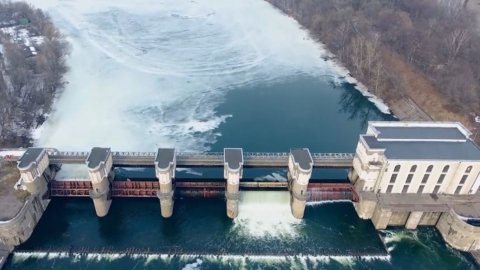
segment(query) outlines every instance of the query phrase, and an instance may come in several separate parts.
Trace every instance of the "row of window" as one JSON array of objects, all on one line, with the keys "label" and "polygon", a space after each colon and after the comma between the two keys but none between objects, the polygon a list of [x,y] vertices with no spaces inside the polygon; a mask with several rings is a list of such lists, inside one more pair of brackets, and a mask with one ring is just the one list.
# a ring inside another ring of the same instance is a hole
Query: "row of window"
[{"label": "row of window", "polygon": [[[392,193],[393,188],[394,186],[393,184],[389,184],[387,187],[387,189],[386,193]],[[423,183],[422,185],[420,185],[418,190],[417,191],[418,195],[419,194],[423,193],[425,186]],[[407,193],[409,186],[408,184],[407,184],[403,186],[402,193]],[[434,193],[438,193],[439,189],[440,189],[441,185],[435,185],[433,192]],[[455,194],[459,194],[461,190],[463,187],[463,185],[460,186],[459,185],[455,191]]]},{"label": "row of window", "polygon": [[[444,165],[442,172],[438,179],[434,189],[432,193],[438,193],[439,190],[448,172],[450,167],[449,165]],[[399,173],[401,167],[400,165],[396,165],[391,176],[389,183],[387,187],[387,193],[391,193],[393,189],[393,186],[398,176],[398,171]],[[403,186],[402,193],[406,193],[417,169],[417,165],[412,165],[410,168],[410,172],[407,176],[404,187]],[[433,170],[433,165],[429,165],[427,168],[425,173],[422,179],[421,184],[417,193],[423,193],[424,188],[430,176],[430,174]],[[455,194],[461,193],[460,192],[469,175],[472,170],[473,166],[468,166],[466,169],[464,174],[461,179],[458,187],[455,189]]]},{"label": "row of window", "polygon": [[[410,169],[411,174],[412,173],[416,172],[417,166],[418,165],[412,165]],[[433,165],[429,165],[426,170],[426,173],[431,173],[433,170]],[[443,168],[442,172],[445,173],[447,173],[450,167],[449,165],[445,165]],[[399,172],[401,168],[401,165],[396,165],[393,172]],[[470,173],[473,168],[473,166],[468,166],[465,171],[466,173]]]}]

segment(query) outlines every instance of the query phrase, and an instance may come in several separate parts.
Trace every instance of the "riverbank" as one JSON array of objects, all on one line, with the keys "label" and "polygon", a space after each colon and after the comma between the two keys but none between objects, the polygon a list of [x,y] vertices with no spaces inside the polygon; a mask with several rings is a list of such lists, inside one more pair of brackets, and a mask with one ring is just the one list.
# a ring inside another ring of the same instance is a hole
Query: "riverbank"
[{"label": "riverbank", "polygon": [[15,163],[3,161],[0,156],[0,205],[2,205],[2,209],[0,212],[0,221],[8,220],[14,218],[20,209],[23,205],[28,195],[28,193],[24,191],[18,191],[14,190],[15,183],[19,180],[20,176]]},{"label": "riverbank", "polygon": [[[428,120],[443,121],[458,121],[474,132],[480,128],[474,121],[475,114],[480,109],[475,101],[479,99],[476,80],[478,76],[471,77],[469,72],[476,73],[476,66],[471,63],[462,67],[457,63],[463,59],[470,59],[469,53],[473,50],[468,46],[474,46],[479,39],[473,33],[467,32],[470,38],[458,47],[458,54],[448,58],[444,49],[432,44],[432,40],[445,38],[435,31],[429,39],[425,38],[425,23],[412,9],[412,3],[400,2],[392,6],[380,3],[360,4],[332,0],[320,2],[300,1],[285,1],[267,0],[272,5],[293,18],[306,28],[315,39],[331,51],[337,61],[348,69],[351,75],[373,95],[384,101],[399,120],[422,121]],[[430,3],[430,6],[417,7],[420,12],[428,13],[429,19],[443,22],[450,21],[452,25],[447,32],[469,23],[443,13],[449,8],[461,15],[468,12],[455,6],[445,7],[438,3]],[[473,31],[468,24],[463,31]],[[478,135],[476,142],[480,142]],[[433,10],[433,14],[427,12]],[[371,16],[374,12],[377,16]],[[464,71],[460,72],[460,66]]]},{"label": "riverbank", "polygon": [[69,46],[64,37],[54,25],[48,15],[28,4],[23,2],[0,2],[0,57],[0,147],[23,147],[32,145],[32,131],[42,125],[52,109],[54,99],[64,86],[63,76],[67,72],[66,57],[69,52]]}]

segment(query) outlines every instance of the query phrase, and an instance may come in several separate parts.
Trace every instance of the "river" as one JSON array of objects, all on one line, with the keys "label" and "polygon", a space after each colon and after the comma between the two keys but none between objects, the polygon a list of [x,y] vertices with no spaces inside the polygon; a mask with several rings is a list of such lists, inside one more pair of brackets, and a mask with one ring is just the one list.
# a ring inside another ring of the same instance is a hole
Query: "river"
[{"label": "river", "polygon": [[[313,152],[353,152],[358,138],[369,120],[392,120],[393,116],[383,113],[357,90],[344,70],[335,63],[321,45],[317,43],[292,19],[260,0],[230,1],[143,0],[137,1],[51,0],[39,1],[31,0],[32,4],[47,11],[72,45],[66,89],[56,100],[54,110],[44,125],[35,132],[36,144],[67,150],[87,150],[94,146],[111,147],[115,150],[135,150],[154,151],[159,146],[191,151],[220,151],[225,147],[242,147],[247,151],[288,151],[293,147],[308,147]],[[226,218],[224,200],[176,200],[173,218],[165,220],[160,216],[158,200],[114,200],[107,218],[96,218],[90,199],[54,199],[29,240],[10,257],[5,269],[335,269],[476,269],[471,258],[446,246],[434,228],[421,228],[415,231],[393,229],[377,232],[369,220],[359,220],[351,203],[312,204],[307,207],[305,219],[296,221],[290,214],[288,192],[244,192],[241,197],[239,217],[232,221]],[[286,170],[264,170],[245,171],[251,177],[284,180]],[[315,177],[346,182],[346,170],[316,170]],[[178,173],[184,176],[221,176],[221,171],[184,170]],[[86,167],[64,169],[83,177]],[[72,253],[88,249],[88,254]],[[110,254],[96,254],[107,249]],[[119,254],[127,249],[130,255]]]}]

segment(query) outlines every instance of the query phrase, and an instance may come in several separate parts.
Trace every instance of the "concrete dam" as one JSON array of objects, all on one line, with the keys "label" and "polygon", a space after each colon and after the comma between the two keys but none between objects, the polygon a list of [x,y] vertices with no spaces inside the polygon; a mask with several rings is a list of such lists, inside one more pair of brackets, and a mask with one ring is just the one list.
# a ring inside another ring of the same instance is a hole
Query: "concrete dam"
[{"label": "concrete dam", "polygon": [[[53,197],[84,197],[91,198],[97,217],[103,217],[107,215],[114,198],[158,198],[162,218],[170,218],[174,213],[174,199],[184,197],[221,198],[225,200],[226,215],[233,220],[238,216],[240,195],[243,190],[289,190],[291,215],[299,220],[304,217],[307,201],[351,201],[359,218],[371,220],[377,231],[392,226],[401,226],[411,230],[421,226],[435,226],[448,244],[457,249],[465,251],[480,250],[480,197],[478,191],[480,184],[480,149],[470,138],[471,133],[459,123],[441,122],[370,122],[366,134],[360,135],[355,153],[311,153],[308,148],[291,149],[289,153],[244,153],[242,148],[225,148],[222,153],[199,153],[177,152],[172,148],[160,148],[155,152],[115,152],[108,148],[94,147],[88,152],[68,152],[47,148],[9,149],[3,158],[16,163],[21,176],[16,186],[28,191],[30,195],[22,208],[14,218],[0,222],[0,241],[11,249],[27,240]],[[286,181],[256,181],[242,177],[244,168],[284,168],[288,171]],[[326,183],[312,179],[313,168],[338,168],[348,170],[349,183]],[[223,179],[181,178],[176,176],[176,169],[198,167],[223,169]],[[151,179],[115,179],[115,167],[154,167],[155,177]],[[56,175],[65,164],[85,164],[89,178],[56,180]]]},{"label": "concrete dam", "polygon": [[[89,152],[62,152],[54,149],[38,148],[29,148],[21,156],[10,156],[10,160],[18,162],[18,168],[22,175],[21,186],[32,194],[37,194],[43,197],[92,197],[97,215],[101,217],[107,215],[113,197],[157,197],[160,201],[162,217],[169,218],[173,212],[173,202],[175,197],[225,197],[227,205],[227,215],[234,219],[238,214],[239,190],[290,190],[292,197],[292,214],[298,218],[302,218],[306,201],[339,200],[358,201],[358,196],[350,183],[322,183],[309,181],[314,167],[327,168],[349,168],[353,160],[353,154],[341,153],[316,153],[312,155],[308,149],[294,149],[289,153],[245,153],[239,148],[226,148],[223,153],[176,153],[175,149],[165,148],[158,149],[157,152],[113,152],[108,148],[95,147]],[[251,179],[243,179],[243,168],[288,168],[288,181],[255,181]],[[192,167],[223,168],[225,180],[215,179],[175,178],[176,167]],[[126,180],[114,180],[114,167],[155,167],[156,179]],[[87,164],[90,179],[72,179],[56,180],[55,176],[63,164]]]}]

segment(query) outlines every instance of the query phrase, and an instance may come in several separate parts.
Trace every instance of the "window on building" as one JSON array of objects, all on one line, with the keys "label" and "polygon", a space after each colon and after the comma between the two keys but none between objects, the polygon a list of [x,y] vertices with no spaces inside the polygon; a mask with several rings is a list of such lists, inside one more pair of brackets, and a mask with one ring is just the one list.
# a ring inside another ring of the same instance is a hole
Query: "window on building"
[{"label": "window on building", "polygon": [[450,166],[449,165],[445,165],[442,172],[445,173],[447,173],[449,169]]},{"label": "window on building", "polygon": [[463,175],[461,179],[459,184],[462,185],[465,183],[468,177],[468,175],[466,174],[464,175]]},{"label": "window on building", "polygon": [[390,181],[390,183],[394,183],[397,177],[397,174],[392,174]]},{"label": "window on building", "polygon": [[421,182],[423,184],[427,183],[427,182],[429,178],[430,174],[425,174]]},{"label": "window on building", "polygon": [[441,186],[440,185],[436,185],[434,188],[433,193],[438,193],[439,190]]},{"label": "window on building", "polygon": [[465,173],[470,173],[472,170],[472,166],[468,166],[465,171]]},{"label": "window on building", "polygon": [[400,170],[400,165],[396,165],[394,168],[394,172],[399,172]]},{"label": "window on building", "polygon": [[419,194],[423,193],[423,192],[425,185],[420,185],[420,186],[417,192]]},{"label": "window on building", "polygon": [[415,174],[410,174],[407,176],[406,183],[410,184],[408,183],[411,183],[414,175]]},{"label": "window on building", "polygon": [[393,189],[393,185],[388,185],[386,192],[387,193],[391,193]]},{"label": "window on building", "polygon": [[433,169],[433,165],[429,165],[427,168],[427,172],[426,170],[427,173],[431,173]]},{"label": "window on building", "polygon": [[461,186],[461,185],[457,187],[455,191],[455,194],[460,194],[461,190],[462,190],[463,186]]},{"label": "window on building", "polygon": [[439,178],[437,183],[440,184],[442,184],[445,178],[445,174],[441,174]]},{"label": "window on building", "polygon": [[404,185],[403,190],[402,188],[402,193],[407,193],[409,186],[410,185]]},{"label": "window on building", "polygon": [[417,165],[413,165],[410,169],[410,172],[415,172],[417,168]]}]

